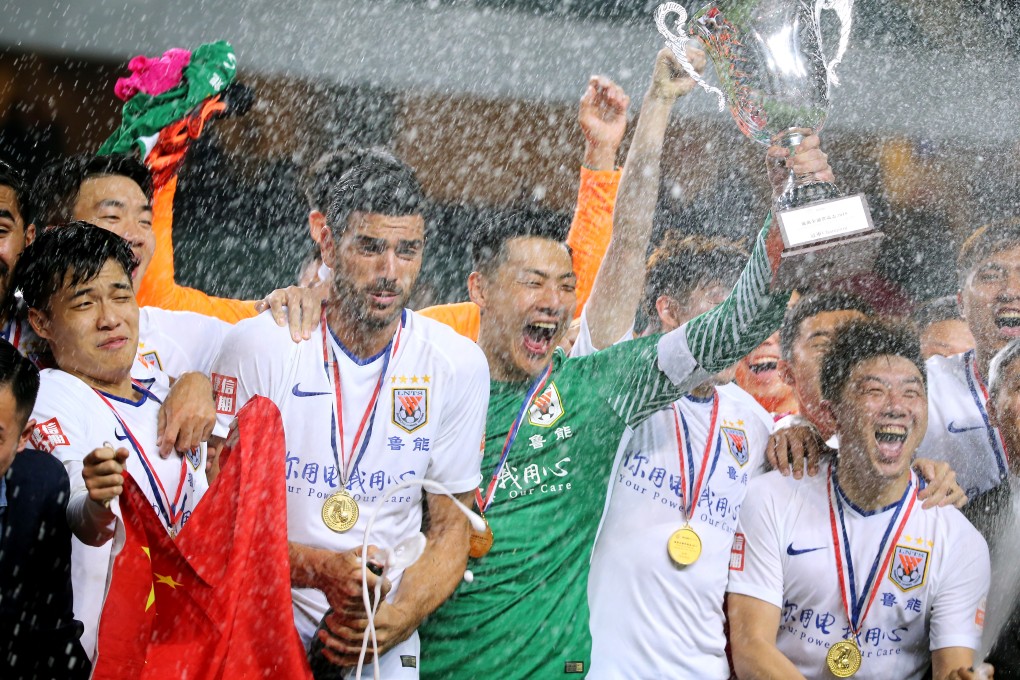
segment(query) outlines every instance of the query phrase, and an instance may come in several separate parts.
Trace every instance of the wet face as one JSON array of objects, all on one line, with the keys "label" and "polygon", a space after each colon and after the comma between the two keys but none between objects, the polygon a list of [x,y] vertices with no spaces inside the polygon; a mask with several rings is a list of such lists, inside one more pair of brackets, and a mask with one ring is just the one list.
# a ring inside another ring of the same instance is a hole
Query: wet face
[{"label": "wet face", "polygon": [[0,476],[4,475],[11,465],[17,452],[26,446],[35,421],[30,420],[27,424],[25,420],[28,414],[18,410],[15,397],[10,384],[0,385]]},{"label": "wet face", "polygon": [[801,322],[799,332],[793,345],[790,360],[781,362],[780,370],[785,382],[791,386],[797,398],[800,413],[826,433],[827,415],[822,408],[822,401],[820,381],[821,362],[832,341],[837,329],[848,321],[865,318],[865,315],[858,311],[842,310],[820,313]]},{"label": "wet face", "polygon": [[0,298],[6,296],[14,266],[21,253],[31,240],[34,235],[34,225],[26,229],[15,192],[11,187],[0,185]]},{"label": "wet face", "polygon": [[334,298],[346,311],[350,318],[370,329],[379,329],[387,327],[399,318],[411,293],[420,271],[424,244],[424,221],[421,215],[399,216],[353,213],[346,229],[336,238],[330,229],[323,232],[322,247],[323,260],[332,268],[332,286]]},{"label": "wet face", "polygon": [[141,281],[155,251],[155,239],[152,229],[153,214],[151,201],[147,198],[139,185],[128,177],[117,175],[90,177],[82,183],[72,213],[73,219],[86,221],[120,236],[130,244],[138,265],[131,278],[136,282]]},{"label": "wet face", "polygon": [[[1020,451],[1020,358],[1016,358],[1010,363],[1000,367],[1001,375],[992,398],[989,403],[989,416],[992,424],[999,428],[1004,440],[1006,451],[1011,452]],[[1011,467],[1016,475],[1020,470],[1020,462],[1014,454],[1009,458]]]},{"label": "wet face", "polygon": [[129,276],[115,260],[109,260],[94,279],[71,286],[67,276],[64,286],[51,297],[48,310],[30,309],[29,318],[35,332],[47,341],[57,364],[61,369],[80,377],[90,384],[116,384],[128,376],[137,352],[139,311]]},{"label": "wet face", "polygon": [[548,364],[555,349],[567,332],[576,308],[576,278],[569,253],[563,244],[554,240],[537,237],[519,237],[505,243],[505,259],[488,274],[473,273],[469,281],[470,298],[481,306],[484,340],[481,344],[487,355],[493,380],[522,380],[538,375]]},{"label": "wet face", "polygon": [[973,336],[978,353],[987,360],[1014,338],[1020,337],[1020,245],[995,253],[976,265],[967,276],[960,297],[961,309]]},{"label": "wet face", "polygon": [[930,324],[920,335],[922,354],[926,360],[932,356],[938,355],[947,357],[962,353],[974,348],[975,344],[974,338],[966,322],[960,319],[953,319]]},{"label": "wet face", "polygon": [[908,473],[913,456],[927,429],[927,400],[922,374],[912,362],[901,356],[883,355],[863,361],[853,369],[838,401],[829,405],[840,439],[840,464],[849,466],[853,474],[876,480],[891,480]]},{"label": "wet face", "polygon": [[738,385],[754,397],[769,412],[778,412],[783,404],[790,402],[794,397],[792,388],[783,379],[779,371],[779,364],[781,357],[778,331],[767,339],[739,362],[736,367],[735,379]]}]

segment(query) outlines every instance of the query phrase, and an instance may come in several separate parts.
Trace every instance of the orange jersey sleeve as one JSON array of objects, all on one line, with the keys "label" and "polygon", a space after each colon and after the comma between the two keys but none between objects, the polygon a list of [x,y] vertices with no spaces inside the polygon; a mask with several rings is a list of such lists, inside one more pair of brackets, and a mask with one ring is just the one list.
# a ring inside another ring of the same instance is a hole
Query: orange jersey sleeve
[{"label": "orange jersey sleeve", "polygon": [[463,302],[431,306],[418,311],[418,313],[424,316],[446,324],[462,335],[476,341],[478,340],[480,321],[480,310],[474,302]]},{"label": "orange jersey sleeve", "polygon": [[580,317],[581,312],[590,295],[597,272],[608,248],[612,232],[613,212],[622,171],[595,171],[582,167],[576,210],[567,240],[572,252],[574,270],[577,276],[577,306],[576,317]]},{"label": "orange jersey sleeve", "polygon": [[143,279],[138,286],[136,294],[139,306],[151,306],[172,310],[197,312],[233,323],[256,315],[254,302],[215,297],[196,289],[178,285],[175,280],[173,240],[172,236],[173,200],[176,189],[177,179],[176,175],[164,185],[156,189],[153,198],[153,230],[155,237],[155,252]]}]

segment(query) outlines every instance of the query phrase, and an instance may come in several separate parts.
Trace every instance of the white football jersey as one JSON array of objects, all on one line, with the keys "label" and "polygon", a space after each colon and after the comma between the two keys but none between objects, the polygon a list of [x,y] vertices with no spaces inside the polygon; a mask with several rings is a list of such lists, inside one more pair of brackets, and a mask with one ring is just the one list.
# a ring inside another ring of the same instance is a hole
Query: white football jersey
[{"label": "white football jersey", "polygon": [[[884,680],[889,678],[922,679],[930,664],[930,650],[951,647],[979,648],[990,576],[988,550],[984,540],[959,511],[952,507],[924,510],[917,501],[896,543],[888,566],[878,576],[876,596],[857,637],[864,661],[854,678]],[[828,463],[816,476],[797,480],[773,471],[753,481],[741,510],[731,558],[728,591],[765,601],[782,610],[776,646],[808,678],[830,677],[826,663],[827,648],[849,635],[849,626],[840,591],[827,493]],[[893,506],[870,512],[862,511],[841,495],[857,591],[860,595],[894,511]]]},{"label": "white football jersey", "polygon": [[[720,403],[709,466],[691,522],[702,543],[702,555],[693,565],[677,567],[665,549],[671,534],[684,525],[676,421],[672,407],[657,412],[635,429],[632,436],[621,444],[621,458],[610,485],[612,494],[592,557],[588,586],[592,647],[591,678],[729,678],[729,667],[725,653],[723,598],[737,518],[750,478],[760,471],[772,423],[772,417],[739,387],[730,384],[717,387]],[[674,403],[684,417],[679,419],[686,460],[686,442],[690,440],[695,476],[701,473],[712,402],[687,396]]]},{"label": "white football jersey", "polygon": [[[140,455],[110,408],[94,390],[76,377],[54,368],[41,371],[40,389],[32,416],[36,421],[30,446],[53,454],[64,464],[70,483],[68,519],[74,532],[103,536],[107,540],[101,547],[92,547],[72,537],[72,581],[75,617],[85,625],[81,642],[91,658],[95,654],[99,621],[110,574],[113,525],[81,527],[87,515],[88,494],[82,475],[84,456],[107,443],[128,449],[127,471],[136,481],[165,525],[167,515],[174,516],[154,477],[150,477]],[[156,476],[172,503],[180,487],[180,500],[176,507],[180,515],[173,524],[174,533],[182,530],[208,486],[205,470],[206,456],[205,444],[182,457],[175,455],[161,459],[156,443],[158,414],[161,402],[169,392],[169,379],[164,373],[156,372],[152,384],[134,388],[139,401],[133,402],[109,395],[104,395],[131,432],[151,465],[150,471]],[[120,514],[116,499],[110,508],[115,516]],[[182,462],[185,470],[181,486]]]},{"label": "white football jersey", "polygon": [[990,424],[986,406],[988,398],[987,390],[976,368],[975,354],[972,350],[952,357],[933,356],[926,362],[928,387],[928,427],[924,438],[917,452],[917,456],[948,462],[956,473],[958,482],[971,498],[998,485],[1006,478],[1008,469],[1004,443],[998,430]]},{"label": "white football jersey", "polygon": [[[366,426],[368,443],[362,455],[356,451],[346,487],[361,508],[355,527],[345,533],[334,533],[322,520],[323,502],[341,489],[342,463],[351,457],[354,439],[380,375],[388,353],[365,359],[355,358],[328,332],[328,350],[336,356],[343,396],[343,438],[334,429],[335,393],[324,364],[321,327],[316,329],[308,341],[293,343],[288,329],[278,327],[268,313],[238,323],[228,335],[212,370],[221,427],[230,423],[238,409],[255,394],[268,397],[280,408],[286,433],[287,518],[289,541],[336,551],[360,550],[369,518],[379,512],[369,542],[382,548],[392,547],[421,530],[423,497],[420,486],[402,490],[384,502],[385,492],[407,479],[427,479],[443,483],[453,494],[477,490],[480,479],[480,450],[489,395],[489,367],[479,346],[442,324],[408,311],[395,353],[389,363],[375,413]],[[293,589],[296,626],[306,645],[327,608],[326,599],[318,589]],[[380,663],[387,677],[418,677],[416,668],[402,668],[400,655],[419,656],[417,633],[385,655]],[[398,570],[388,574],[396,594],[402,573]]]},{"label": "white football jersey", "polygon": [[212,363],[232,325],[220,319],[202,314],[184,311],[170,311],[155,307],[140,307],[138,356],[140,362],[176,378],[187,372],[198,372],[208,376],[211,371]]}]

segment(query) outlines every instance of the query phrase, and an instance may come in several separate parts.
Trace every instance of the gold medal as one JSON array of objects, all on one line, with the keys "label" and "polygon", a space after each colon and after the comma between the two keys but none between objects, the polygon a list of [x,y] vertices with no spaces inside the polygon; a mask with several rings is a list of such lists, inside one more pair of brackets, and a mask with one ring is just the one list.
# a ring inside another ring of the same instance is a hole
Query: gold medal
[{"label": "gold medal", "polygon": [[680,566],[689,566],[698,560],[702,551],[702,544],[699,536],[688,524],[671,534],[667,546],[668,554],[675,563]]},{"label": "gold medal", "polygon": [[357,503],[346,490],[341,490],[328,497],[322,507],[322,519],[326,526],[334,532],[343,533],[354,527],[359,517],[360,511]]},{"label": "gold medal", "polygon": [[472,529],[470,537],[470,544],[469,557],[476,559],[485,556],[490,550],[493,544],[494,536],[489,523],[485,519],[485,531],[477,531]]},{"label": "gold medal", "polygon": [[856,644],[848,640],[841,640],[830,647],[826,656],[827,665],[831,673],[837,678],[847,678],[852,676],[860,669],[862,662],[862,653]]}]

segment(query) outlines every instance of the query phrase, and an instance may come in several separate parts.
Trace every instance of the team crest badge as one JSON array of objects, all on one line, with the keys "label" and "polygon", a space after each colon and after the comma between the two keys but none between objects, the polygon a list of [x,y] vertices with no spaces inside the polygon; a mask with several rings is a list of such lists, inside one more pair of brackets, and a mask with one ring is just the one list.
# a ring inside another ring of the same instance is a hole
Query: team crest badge
[{"label": "team crest badge", "polygon": [[141,362],[151,369],[158,370],[162,370],[162,366],[157,351],[151,351],[138,354]]},{"label": "team crest badge", "polygon": [[185,454],[187,458],[193,469],[193,470],[197,471],[201,462],[201,452],[199,446],[191,449]]},{"label": "team crest badge", "polygon": [[564,411],[559,393],[554,383],[550,383],[548,387],[533,401],[529,409],[529,423],[534,426],[549,427],[559,420]]},{"label": "team crest badge", "polygon": [[902,591],[909,591],[924,584],[930,555],[928,551],[916,549],[897,545],[894,553],[889,577]]},{"label": "team crest badge", "polygon": [[392,421],[408,433],[412,433],[427,423],[428,413],[427,388],[394,388],[392,403]]},{"label": "team crest badge", "polygon": [[721,431],[725,437],[730,452],[733,457],[739,464],[742,467],[747,464],[749,458],[747,436],[745,431],[738,428],[726,426],[721,426]]}]

